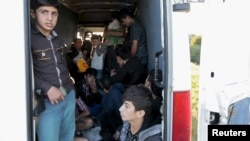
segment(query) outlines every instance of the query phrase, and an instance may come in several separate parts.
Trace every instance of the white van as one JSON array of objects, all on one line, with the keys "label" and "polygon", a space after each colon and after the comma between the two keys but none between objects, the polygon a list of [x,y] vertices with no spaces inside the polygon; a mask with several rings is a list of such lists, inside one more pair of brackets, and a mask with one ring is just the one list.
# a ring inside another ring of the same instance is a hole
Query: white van
[{"label": "white van", "polygon": [[[248,6],[250,3],[248,0],[233,0],[229,1],[225,0],[218,0],[214,1],[207,1],[203,6],[203,10],[204,18],[202,19],[203,29],[200,64],[200,79],[198,123],[198,141],[207,141],[211,133],[208,129],[208,125],[227,125],[233,130],[244,130],[244,128],[240,129],[229,125],[249,125],[250,121],[250,81],[249,77],[250,71],[250,45],[248,37],[250,32],[249,26],[250,22],[246,17],[248,17],[250,12]],[[248,135],[250,130],[248,126]],[[241,139],[246,141],[246,138]]]}]

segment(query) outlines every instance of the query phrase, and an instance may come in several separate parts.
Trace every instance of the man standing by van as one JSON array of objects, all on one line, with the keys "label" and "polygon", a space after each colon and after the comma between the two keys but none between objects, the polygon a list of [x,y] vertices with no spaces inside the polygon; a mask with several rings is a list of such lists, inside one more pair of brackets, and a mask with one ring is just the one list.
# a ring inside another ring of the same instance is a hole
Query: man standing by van
[{"label": "man standing by van", "polygon": [[57,0],[31,0],[31,8],[30,12],[32,19],[31,42],[31,46],[33,61],[34,77],[35,85],[35,89],[40,89],[42,90],[45,103],[45,110],[40,114],[38,118],[37,129],[38,141],[74,141],[75,125],[75,92],[73,83],[70,77],[64,52],[64,44],[53,29],[56,26],[59,13],[58,12],[60,4]]},{"label": "man standing by van", "polygon": [[125,40],[128,44],[125,43],[125,45],[130,47],[130,51],[131,57],[135,57],[139,60],[140,60],[146,70],[147,70],[148,58],[148,53],[146,37],[146,32],[144,27],[139,21],[135,19],[133,14],[128,10],[126,9],[122,9],[119,16],[120,20],[124,26],[128,27],[128,34]]}]

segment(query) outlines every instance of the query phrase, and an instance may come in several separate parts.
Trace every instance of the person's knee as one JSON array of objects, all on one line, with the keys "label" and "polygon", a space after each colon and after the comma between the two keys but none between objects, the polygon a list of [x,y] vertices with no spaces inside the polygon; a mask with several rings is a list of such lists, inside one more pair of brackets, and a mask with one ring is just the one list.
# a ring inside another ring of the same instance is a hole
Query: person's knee
[{"label": "person's knee", "polygon": [[74,141],[90,141],[86,138],[82,137],[76,137],[75,136]]},{"label": "person's knee", "polygon": [[93,127],[94,123],[93,119],[89,118],[85,118],[80,121],[77,121],[76,126],[76,130],[79,131],[83,131],[89,129]]}]

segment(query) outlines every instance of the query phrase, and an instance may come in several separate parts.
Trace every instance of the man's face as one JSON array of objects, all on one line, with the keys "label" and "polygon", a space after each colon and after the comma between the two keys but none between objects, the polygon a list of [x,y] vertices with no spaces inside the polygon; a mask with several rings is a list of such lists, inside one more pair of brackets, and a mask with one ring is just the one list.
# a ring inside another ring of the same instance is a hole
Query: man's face
[{"label": "man's face", "polygon": [[36,20],[36,25],[40,32],[41,32],[45,35],[48,36],[52,30],[53,30],[57,23],[59,12],[58,14],[58,9],[52,6],[41,6],[35,11],[31,10],[31,17]]},{"label": "man's face", "polygon": [[127,27],[131,26],[130,25],[130,19],[127,15],[127,17],[122,19],[121,20],[122,25],[126,26]]},{"label": "man's face", "polygon": [[91,40],[92,46],[99,46],[100,45],[100,41],[97,39],[93,39]]},{"label": "man's face", "polygon": [[95,83],[95,79],[96,80],[94,75],[87,74],[85,78],[87,83],[90,84],[91,84]]},{"label": "man's face", "polygon": [[119,109],[121,117],[123,121],[131,121],[138,118],[137,114],[137,110],[136,112],[135,109],[134,104],[130,101],[124,101],[122,105]]},{"label": "man's face", "polygon": [[82,47],[83,42],[82,41],[81,39],[77,39],[74,43],[74,47],[77,49],[81,49]]}]

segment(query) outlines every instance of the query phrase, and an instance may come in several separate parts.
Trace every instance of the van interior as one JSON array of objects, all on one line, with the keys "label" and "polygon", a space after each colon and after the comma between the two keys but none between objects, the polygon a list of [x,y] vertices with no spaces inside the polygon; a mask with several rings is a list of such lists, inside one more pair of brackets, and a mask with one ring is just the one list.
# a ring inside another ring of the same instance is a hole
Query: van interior
[{"label": "van interior", "polygon": [[65,13],[65,8],[67,12],[67,13],[74,17],[75,23],[77,25],[76,29],[79,33],[75,36],[80,36],[84,39],[89,40],[92,34],[97,34],[102,35],[103,33],[104,28],[110,21],[111,23],[111,12],[115,11],[119,11],[120,9],[125,8],[132,10],[130,11],[135,11],[136,9],[136,0],[59,0],[60,2],[63,6],[61,12],[61,13]]},{"label": "van interior", "polygon": [[[166,12],[162,13],[162,10],[167,9],[163,7],[166,5],[167,1],[138,0],[59,0],[61,4],[61,7],[59,11],[60,14],[58,20],[55,30],[65,43],[65,46],[70,47],[74,38],[76,37],[80,37],[84,40],[89,40],[92,34],[101,34],[102,36],[106,24],[111,21],[111,11],[119,11],[124,8],[130,9],[134,14],[137,19],[142,23],[146,30],[147,38],[147,43],[149,47],[147,52],[150,52],[149,57],[149,69],[154,68],[154,63],[155,53],[160,50],[163,50],[164,39],[163,32],[163,19],[168,17]],[[161,67],[162,63],[159,64]]]}]

